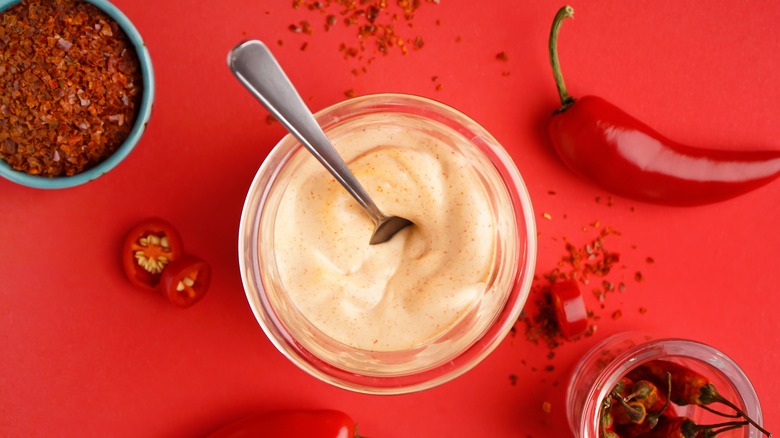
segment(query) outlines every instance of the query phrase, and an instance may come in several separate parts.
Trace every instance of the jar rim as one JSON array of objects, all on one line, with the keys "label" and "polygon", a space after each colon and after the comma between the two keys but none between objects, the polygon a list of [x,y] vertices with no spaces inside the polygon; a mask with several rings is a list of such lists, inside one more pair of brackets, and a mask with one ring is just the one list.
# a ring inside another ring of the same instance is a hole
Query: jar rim
[{"label": "jar rim", "polygon": [[516,218],[513,227],[518,240],[516,258],[506,302],[486,332],[475,342],[453,359],[435,367],[401,375],[362,375],[352,370],[345,370],[326,362],[297,342],[290,333],[286,333],[270,302],[264,295],[255,267],[260,265],[261,257],[256,246],[261,215],[259,211],[266,199],[269,182],[277,175],[284,163],[302,146],[288,134],[274,148],[259,169],[249,190],[242,214],[239,233],[239,259],[245,291],[256,318],[274,345],[297,366],[315,377],[339,387],[359,392],[378,394],[396,394],[416,391],[436,386],[460,375],[472,368],[491,352],[509,332],[520,313],[530,291],[536,254],[535,226],[529,194],[512,158],[486,130],[464,114],[442,103],[422,97],[404,94],[387,93],[362,96],[337,103],[314,114],[321,125],[340,121],[344,112],[378,111],[387,112],[402,111],[456,125],[456,129],[477,132],[481,142],[491,150],[483,151],[497,170],[508,192]]},{"label": "jar rim", "polygon": [[[756,392],[749,379],[742,369],[727,355],[708,344],[683,338],[663,338],[655,339],[645,334],[637,332],[625,332],[612,335],[604,339],[589,350],[576,366],[570,377],[567,396],[567,411],[570,428],[577,438],[598,438],[602,402],[621,377],[640,365],[659,359],[674,360],[691,360],[699,362],[728,381],[740,399],[731,401],[743,407],[745,413],[759,424],[764,423],[760,403]],[[593,366],[598,356],[610,343],[641,340],[636,344],[617,354],[600,370],[591,384],[583,386],[587,367]],[[744,436],[752,438],[762,436],[753,426],[745,429],[748,433]],[[584,394],[577,394],[577,388],[589,387]]]}]

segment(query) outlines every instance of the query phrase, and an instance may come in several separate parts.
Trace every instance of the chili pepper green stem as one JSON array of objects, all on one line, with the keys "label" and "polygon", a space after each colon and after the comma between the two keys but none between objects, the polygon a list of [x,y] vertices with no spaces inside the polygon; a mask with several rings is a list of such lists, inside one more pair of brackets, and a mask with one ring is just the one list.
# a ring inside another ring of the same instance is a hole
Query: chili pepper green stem
[{"label": "chili pepper green stem", "polygon": [[708,384],[700,389],[700,399],[703,405],[708,405],[712,403],[720,403],[732,409],[751,424],[757,428],[760,432],[771,438],[772,434],[758,424],[744,413],[741,409],[724,397],[720,395],[713,384]]},{"label": "chili pepper green stem", "polygon": [[575,99],[568,94],[561,71],[558,55],[557,43],[561,25],[566,18],[573,18],[574,10],[571,6],[567,5],[558,10],[553,22],[550,34],[549,43],[549,55],[555,81],[561,101],[561,107],[555,112],[561,112],[565,110],[574,103]]}]

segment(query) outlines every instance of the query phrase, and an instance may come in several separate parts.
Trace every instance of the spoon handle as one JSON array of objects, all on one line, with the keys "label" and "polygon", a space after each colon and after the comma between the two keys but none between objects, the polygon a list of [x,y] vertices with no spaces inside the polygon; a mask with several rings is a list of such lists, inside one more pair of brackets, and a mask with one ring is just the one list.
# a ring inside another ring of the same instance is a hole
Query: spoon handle
[{"label": "spoon handle", "polygon": [[262,42],[254,40],[241,43],[228,54],[228,66],[241,83],[307,148],[349,192],[365,210],[377,225],[383,220],[384,216],[352,173],[327,137],[298,93],[270,51]]}]

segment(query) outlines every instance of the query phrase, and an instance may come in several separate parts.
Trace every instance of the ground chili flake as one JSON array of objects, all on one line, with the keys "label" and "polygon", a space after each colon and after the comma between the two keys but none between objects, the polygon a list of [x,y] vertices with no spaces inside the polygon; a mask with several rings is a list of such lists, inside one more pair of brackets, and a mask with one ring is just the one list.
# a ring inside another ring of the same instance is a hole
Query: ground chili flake
[{"label": "ground chili flake", "polygon": [[24,0],[0,13],[0,157],[16,170],[43,176],[72,176],[94,166],[112,154],[127,137],[133,126],[142,93],[142,78],[137,54],[118,24],[96,7],[80,0]]},{"label": "ground chili flake", "polygon": [[[410,47],[418,51],[425,45],[421,34],[410,37],[402,36],[398,30],[402,22],[407,25],[402,27],[411,29],[416,11],[425,3],[440,3],[435,0],[396,0],[394,4],[385,0],[326,0],[322,1],[304,0],[293,0],[293,9],[315,11],[324,16],[324,31],[329,31],[341,22],[344,26],[357,28],[355,34],[358,43],[342,43],[339,49],[344,58],[361,58],[363,53],[372,48],[380,53],[385,54],[394,49],[400,50],[404,54],[408,53]],[[305,20],[297,24],[292,24],[288,27],[292,32],[311,35],[313,27]]]},{"label": "ground chili flake", "polygon": [[[562,334],[558,325],[550,291],[550,285],[559,281],[572,280],[579,284],[583,293],[589,290],[600,304],[602,309],[606,308],[605,303],[608,295],[625,291],[625,282],[612,280],[613,271],[618,267],[626,268],[620,264],[620,254],[607,248],[606,241],[613,236],[621,236],[620,232],[609,226],[603,226],[599,220],[591,222],[589,226],[583,227],[583,231],[597,231],[595,237],[578,246],[563,237],[565,251],[556,265],[548,271],[536,277],[530,295],[533,299],[531,309],[535,307],[535,311],[523,312],[517,322],[523,326],[526,340],[535,344],[543,344],[552,351],[567,341]],[[583,337],[593,336],[597,328],[595,323],[601,319],[593,310],[588,310],[588,317],[592,322]],[[612,319],[619,319],[623,312],[618,310],[612,314]]]}]

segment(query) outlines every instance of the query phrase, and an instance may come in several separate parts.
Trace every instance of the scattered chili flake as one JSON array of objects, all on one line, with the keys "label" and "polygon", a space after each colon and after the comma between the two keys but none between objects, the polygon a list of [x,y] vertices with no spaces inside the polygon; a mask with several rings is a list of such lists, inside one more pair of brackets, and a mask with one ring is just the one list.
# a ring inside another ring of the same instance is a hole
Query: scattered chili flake
[{"label": "scattered chili flake", "polygon": [[635,281],[638,282],[642,282],[644,279],[644,277],[641,271],[637,271],[634,276]]},{"label": "scattered chili flake", "polygon": [[[616,267],[624,268],[620,263],[620,254],[607,248],[606,241],[611,236],[620,236],[620,232],[609,226],[603,226],[599,221],[595,221],[588,227],[584,227],[589,231],[597,231],[596,236],[579,246],[564,238],[565,253],[554,267],[545,273],[535,276],[531,292],[533,300],[517,321],[523,327],[526,340],[532,343],[546,345],[552,355],[554,349],[567,341],[560,331],[553,306],[550,290],[552,284],[561,281],[575,281],[583,287],[588,286],[602,309],[606,309],[605,303],[609,294],[625,290],[625,283],[611,278]],[[587,316],[591,323],[583,337],[593,336],[597,328],[596,323],[602,318],[591,309],[587,309]],[[621,316],[622,312],[617,312],[612,315],[616,320]]]},{"label": "scattered chili flake", "polygon": [[435,90],[437,91],[441,91],[443,89],[443,85],[440,83],[439,83],[435,86]]},{"label": "scattered chili flake", "polygon": [[308,5],[309,10],[313,10],[322,9],[323,7],[323,3],[320,1],[314,1],[314,2]]},{"label": "scattered chili flake", "polygon": [[348,98],[352,98],[356,96],[356,93],[354,89],[349,89],[344,92],[344,95]]},{"label": "scattered chili flake", "polygon": [[552,219],[552,215],[549,213],[543,213],[543,217],[548,220],[551,220]]},{"label": "scattered chili flake", "polygon": [[338,21],[337,22],[337,17],[331,14],[326,17],[325,30],[329,31],[331,27],[336,25]]},{"label": "scattered chili flake", "polygon": [[548,401],[544,401],[541,407],[543,412],[547,414],[551,413],[552,407],[550,402]]},{"label": "scattered chili flake", "polygon": [[509,376],[510,384],[515,387],[518,381],[518,376],[514,374],[510,374]]},{"label": "scattered chili flake", "polygon": [[640,307],[639,309],[639,313],[641,314],[645,314],[649,311],[648,310],[646,307]]},{"label": "scattered chili flake", "polygon": [[305,20],[301,20],[298,25],[292,24],[287,27],[292,32],[296,33],[300,33],[308,35],[312,35],[313,31],[311,24]]},{"label": "scattered chili flake", "polygon": [[[399,22],[404,21],[410,29],[415,13],[424,3],[439,4],[437,0],[398,0],[394,3],[383,0],[328,0],[324,1],[304,0],[294,0],[293,9],[305,9],[318,12],[324,16],[324,29],[328,31],[339,24],[339,16],[344,26],[356,28],[357,44],[342,44],[339,49],[346,58],[361,58],[361,54],[368,50],[365,43],[369,43],[368,47],[372,47],[379,53],[386,54],[393,49],[398,49],[404,54],[408,53],[409,48],[420,49],[424,46],[423,36],[417,35],[412,38],[406,38],[399,34]],[[299,25],[293,24],[288,27],[293,32],[311,35],[313,29],[308,21],[301,21]]]},{"label": "scattered chili flake", "polygon": [[509,60],[508,55],[504,51],[500,52],[496,55],[496,59],[503,62],[507,62]]},{"label": "scattered chili flake", "polygon": [[143,88],[139,59],[132,45],[117,23],[93,5],[79,0],[25,0],[0,13],[0,84],[7,84],[0,88],[0,157],[15,170],[42,176],[71,176],[93,167],[112,154],[128,136],[133,127]]},{"label": "scattered chili flake", "polygon": [[623,314],[621,310],[619,309],[612,313],[612,319],[617,320],[621,318],[622,318]]},{"label": "scattered chili flake", "polygon": [[646,259],[646,263],[648,264],[652,264],[656,262],[655,261],[653,257],[647,257]]}]

